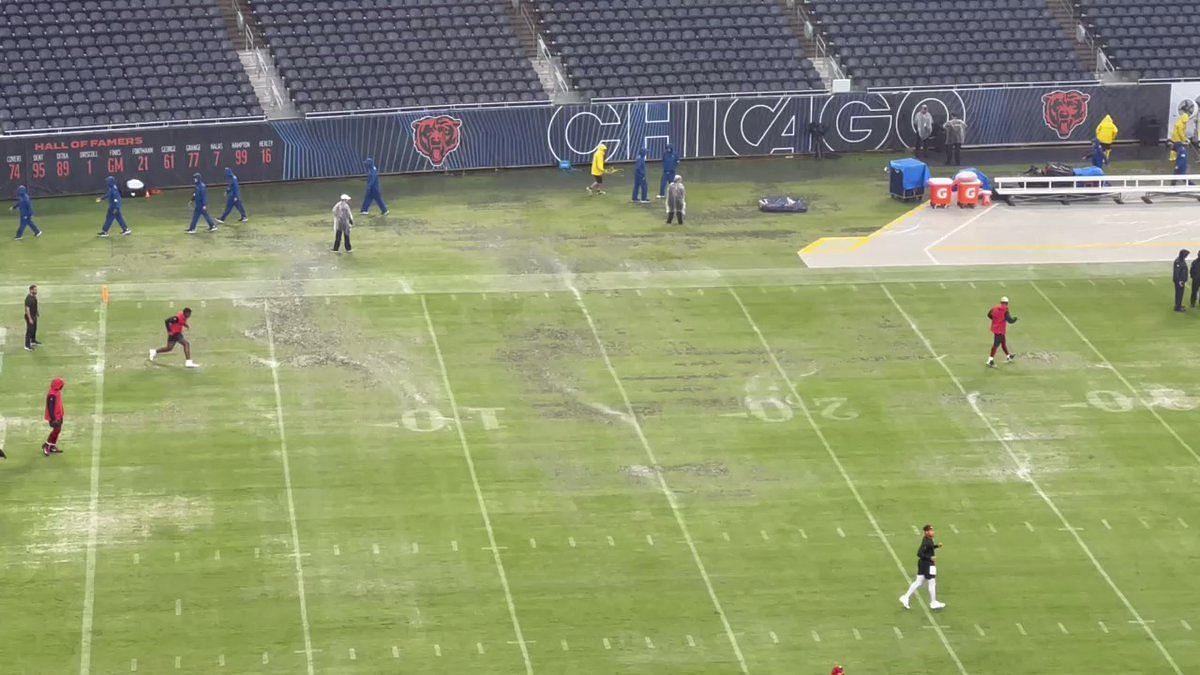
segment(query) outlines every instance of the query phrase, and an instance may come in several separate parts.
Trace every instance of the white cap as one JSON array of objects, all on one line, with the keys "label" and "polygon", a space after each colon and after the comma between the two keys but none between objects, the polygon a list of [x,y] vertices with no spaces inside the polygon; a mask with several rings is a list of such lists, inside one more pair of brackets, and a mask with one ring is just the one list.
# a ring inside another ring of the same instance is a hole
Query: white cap
[{"label": "white cap", "polygon": [[347,194],[343,194],[340,196],[340,200],[345,201],[350,201],[351,197]]},{"label": "white cap", "polygon": [[1001,303],[1005,304],[1009,303],[1009,299],[1007,296],[1003,296],[1000,300]]}]

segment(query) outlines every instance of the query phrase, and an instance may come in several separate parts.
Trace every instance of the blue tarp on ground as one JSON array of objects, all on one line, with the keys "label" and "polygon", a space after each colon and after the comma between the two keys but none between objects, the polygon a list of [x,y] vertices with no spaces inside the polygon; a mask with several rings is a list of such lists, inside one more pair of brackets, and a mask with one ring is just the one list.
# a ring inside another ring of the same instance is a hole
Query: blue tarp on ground
[{"label": "blue tarp on ground", "polygon": [[1074,168],[1073,171],[1075,176],[1103,176],[1104,172],[1102,168],[1093,166],[1088,166],[1084,167]]},{"label": "blue tarp on ground", "polygon": [[904,190],[923,190],[931,176],[929,168],[924,162],[911,158],[894,160],[889,163],[889,169],[893,174],[899,173],[901,177],[901,185]]}]

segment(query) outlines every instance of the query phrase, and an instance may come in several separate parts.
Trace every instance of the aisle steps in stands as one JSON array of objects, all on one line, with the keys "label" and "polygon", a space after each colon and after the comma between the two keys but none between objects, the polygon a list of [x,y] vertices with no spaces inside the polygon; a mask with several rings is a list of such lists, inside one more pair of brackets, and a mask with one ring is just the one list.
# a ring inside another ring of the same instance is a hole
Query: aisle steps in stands
[{"label": "aisle steps in stands", "polygon": [[[292,118],[301,116],[294,106],[287,93],[286,85],[278,75],[268,50],[261,48],[250,50],[239,50],[239,56],[265,114],[270,119]],[[272,86],[278,95],[273,95]]]},{"label": "aisle steps in stands", "polygon": [[1096,55],[1086,42],[1078,39],[1078,32],[1080,24],[1073,7],[1063,0],[1045,0],[1056,19],[1070,37],[1074,46],[1074,50],[1076,57],[1084,71],[1089,73],[1098,71]]}]

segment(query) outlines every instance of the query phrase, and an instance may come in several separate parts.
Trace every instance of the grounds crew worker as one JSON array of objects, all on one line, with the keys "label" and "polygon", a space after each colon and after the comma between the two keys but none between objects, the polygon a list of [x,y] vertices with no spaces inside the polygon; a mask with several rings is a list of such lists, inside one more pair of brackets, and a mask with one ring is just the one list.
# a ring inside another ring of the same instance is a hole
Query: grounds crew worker
[{"label": "grounds crew worker", "polygon": [[591,166],[591,174],[593,178],[593,182],[587,189],[590,194],[606,194],[602,188],[604,175],[607,173],[606,162],[607,145],[601,141],[594,151]]},{"label": "grounds crew worker", "polygon": [[1115,142],[1119,132],[1118,128],[1110,115],[1106,114],[1096,129],[1095,139],[1098,141],[1104,156],[1103,164],[1108,165],[1111,160],[1111,154],[1112,146]]},{"label": "grounds crew worker", "polygon": [[946,160],[946,165],[957,166],[961,164],[961,150],[967,130],[967,126],[957,113],[953,113],[948,121],[944,124]]},{"label": "grounds crew worker", "polygon": [[1173,277],[1175,297],[1175,305],[1174,310],[1177,312],[1184,312],[1183,299],[1186,286],[1189,274],[1188,264],[1186,259],[1189,254],[1188,249],[1182,249],[1175,260],[1173,266]]},{"label": "grounds crew worker", "polygon": [[1190,269],[1192,284],[1190,299],[1190,306],[1194,308],[1197,304],[1197,300],[1200,299],[1200,254],[1191,264]]},{"label": "grounds crew worker", "polygon": [[933,140],[934,121],[932,115],[928,109],[927,105],[921,105],[914,117],[914,123],[918,138],[916,149],[916,156],[924,159],[927,155]]}]

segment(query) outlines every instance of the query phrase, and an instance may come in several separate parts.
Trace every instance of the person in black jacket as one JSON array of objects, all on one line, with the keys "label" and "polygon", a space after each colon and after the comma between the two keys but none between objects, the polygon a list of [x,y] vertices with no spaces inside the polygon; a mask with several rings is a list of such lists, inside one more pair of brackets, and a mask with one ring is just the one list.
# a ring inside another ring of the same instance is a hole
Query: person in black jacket
[{"label": "person in black jacket", "polygon": [[1192,284],[1191,290],[1190,303],[1190,307],[1196,307],[1198,298],[1200,298],[1200,254],[1197,259],[1192,262],[1190,268],[1190,272]]},{"label": "person in black jacket", "polygon": [[899,601],[905,609],[909,609],[911,598],[923,584],[927,584],[930,598],[929,608],[934,610],[945,608],[945,603],[937,601],[936,592],[936,549],[942,547],[934,541],[934,526],[926,524],[924,528],[924,535],[918,549],[918,569],[916,577],[904,595],[900,596]]},{"label": "person in black jacket", "polygon": [[1186,311],[1183,305],[1183,299],[1186,286],[1189,276],[1189,271],[1188,264],[1186,259],[1189,254],[1189,250],[1183,249],[1175,260],[1173,266],[1173,279],[1175,295],[1175,305],[1174,309],[1177,313]]}]

